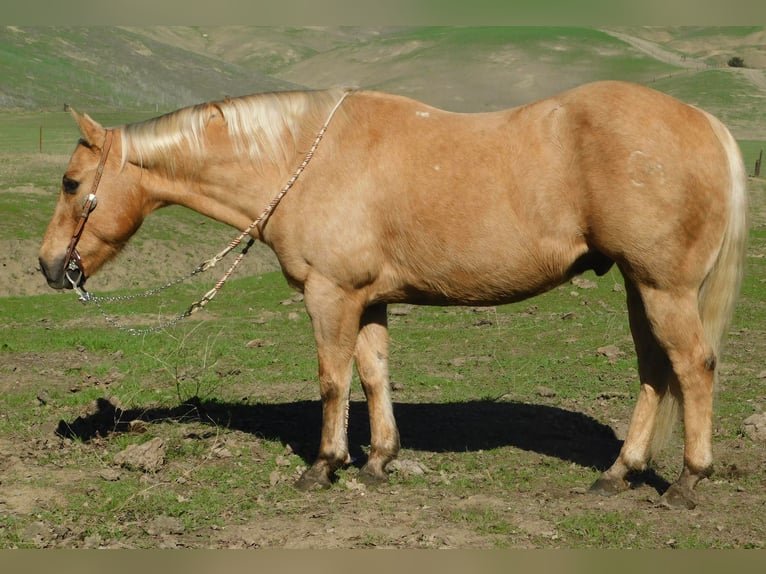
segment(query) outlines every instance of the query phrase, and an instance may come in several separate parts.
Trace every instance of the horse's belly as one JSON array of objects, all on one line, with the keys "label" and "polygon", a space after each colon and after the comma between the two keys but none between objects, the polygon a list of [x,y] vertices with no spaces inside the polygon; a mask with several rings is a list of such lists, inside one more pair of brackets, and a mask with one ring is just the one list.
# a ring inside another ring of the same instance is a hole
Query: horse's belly
[{"label": "horse's belly", "polygon": [[390,302],[403,302],[438,305],[493,305],[519,301],[545,292],[561,284],[576,274],[594,266],[589,263],[578,265],[587,249],[576,253],[566,254],[550,252],[520,253],[494,258],[469,258],[462,262],[451,257],[447,254],[428,265],[421,258],[416,265],[390,270],[387,292],[381,299],[386,299]]}]

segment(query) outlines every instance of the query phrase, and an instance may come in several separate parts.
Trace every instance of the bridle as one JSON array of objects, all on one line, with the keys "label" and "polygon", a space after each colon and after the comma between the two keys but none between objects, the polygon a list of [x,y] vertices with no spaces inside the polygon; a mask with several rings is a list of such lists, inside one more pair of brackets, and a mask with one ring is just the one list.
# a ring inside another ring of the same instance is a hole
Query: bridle
[{"label": "bridle", "polygon": [[[84,278],[84,271],[80,255],[76,248],[90,214],[97,207],[97,199],[96,194],[114,136],[112,130],[106,130],[106,137],[90,192],[83,200],[82,211],[66,252],[64,263],[65,277],[71,284],[73,288],[82,297],[81,285]],[[78,275],[73,276],[74,272]]]}]

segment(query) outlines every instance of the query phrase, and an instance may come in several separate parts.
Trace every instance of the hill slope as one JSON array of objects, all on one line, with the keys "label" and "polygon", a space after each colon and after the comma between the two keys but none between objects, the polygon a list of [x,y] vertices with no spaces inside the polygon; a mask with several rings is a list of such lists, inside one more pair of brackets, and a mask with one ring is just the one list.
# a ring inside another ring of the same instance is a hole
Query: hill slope
[{"label": "hill slope", "polygon": [[3,74],[0,90],[0,107],[7,109],[60,109],[64,103],[75,103],[77,107],[91,109],[114,109],[123,108],[167,110],[229,95],[290,88],[292,84],[190,49],[171,37],[163,42],[127,29],[100,27],[22,28],[0,27],[0,58]]},{"label": "hill slope", "polygon": [[[348,85],[391,91],[419,98],[431,104],[459,111],[493,109],[521,104],[594,79],[621,79],[653,85],[662,80],[661,89],[687,94],[694,91],[682,87],[704,71],[723,67],[730,56],[743,56],[750,69],[729,70],[735,83],[744,83],[747,97],[766,97],[766,28],[615,28],[611,29],[508,27],[471,28],[457,27],[387,28],[287,28],[240,26],[217,27],[145,27],[0,27],[0,55],[3,77],[0,87],[0,107],[7,109],[59,109],[66,101],[81,109],[143,109],[164,111],[229,95],[302,87],[321,88],[333,85]],[[729,86],[715,84],[716,93],[693,102],[719,114],[721,95]]]}]

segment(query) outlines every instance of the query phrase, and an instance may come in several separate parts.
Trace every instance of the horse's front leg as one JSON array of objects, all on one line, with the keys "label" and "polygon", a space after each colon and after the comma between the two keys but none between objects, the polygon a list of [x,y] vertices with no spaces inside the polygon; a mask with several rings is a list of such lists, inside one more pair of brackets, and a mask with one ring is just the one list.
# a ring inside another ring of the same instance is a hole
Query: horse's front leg
[{"label": "horse's front leg", "polygon": [[387,311],[385,303],[366,308],[361,320],[361,326],[356,346],[355,356],[360,377],[368,404],[371,435],[370,452],[367,462],[360,472],[360,479],[367,484],[379,484],[387,481],[385,467],[398,453],[400,446],[399,436],[393,412],[388,371],[388,344]]},{"label": "horse's front leg", "polygon": [[306,309],[311,317],[318,353],[319,378],[322,407],[322,425],[320,445],[317,459],[298,481],[297,486],[303,489],[330,487],[333,473],[348,460],[347,415],[350,385],[352,376],[352,362],[363,306],[357,302],[358,294],[345,291],[324,277],[311,277],[304,287]]}]

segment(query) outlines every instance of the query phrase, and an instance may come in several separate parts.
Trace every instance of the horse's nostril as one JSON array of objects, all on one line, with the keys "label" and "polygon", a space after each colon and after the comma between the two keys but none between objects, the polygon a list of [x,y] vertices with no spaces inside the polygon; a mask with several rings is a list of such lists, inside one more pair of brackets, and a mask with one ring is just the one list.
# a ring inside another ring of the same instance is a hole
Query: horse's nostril
[{"label": "horse's nostril", "polygon": [[64,287],[63,259],[61,257],[50,262],[46,262],[41,256],[38,260],[39,265],[39,269],[51,287],[59,289]]}]

